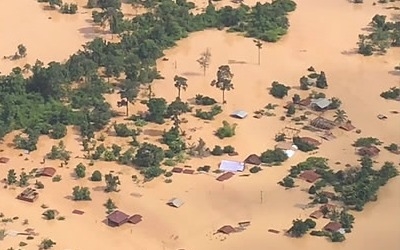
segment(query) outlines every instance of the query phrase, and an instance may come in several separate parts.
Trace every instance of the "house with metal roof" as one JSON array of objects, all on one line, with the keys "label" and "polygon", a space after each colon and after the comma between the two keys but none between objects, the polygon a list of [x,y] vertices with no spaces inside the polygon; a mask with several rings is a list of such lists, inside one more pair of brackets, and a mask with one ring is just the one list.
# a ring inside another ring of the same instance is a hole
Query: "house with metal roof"
[{"label": "house with metal roof", "polygon": [[167,202],[167,205],[177,208],[181,207],[184,203],[183,201],[177,198],[173,198]]},{"label": "house with metal roof", "polygon": [[234,111],[231,115],[231,116],[236,118],[243,119],[247,117],[248,115],[249,114],[245,111],[241,110],[236,110],[238,111]]},{"label": "house with metal roof", "polygon": [[332,102],[329,99],[325,98],[319,98],[317,99],[313,99],[311,102],[311,107],[316,110],[323,110],[327,109]]}]

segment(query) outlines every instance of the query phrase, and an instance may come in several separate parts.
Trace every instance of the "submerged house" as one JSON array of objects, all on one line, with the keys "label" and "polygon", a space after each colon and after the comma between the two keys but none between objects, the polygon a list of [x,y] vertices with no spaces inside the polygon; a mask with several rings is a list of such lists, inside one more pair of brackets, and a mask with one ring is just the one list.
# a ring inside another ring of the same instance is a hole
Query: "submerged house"
[{"label": "submerged house", "polygon": [[37,200],[39,196],[39,194],[35,189],[31,188],[27,188],[21,193],[17,196],[17,199],[24,201],[31,202],[33,202]]},{"label": "submerged house", "polygon": [[243,162],[232,161],[226,160],[222,160],[219,166],[219,168],[221,171],[228,172],[241,172],[243,171],[245,167]]},{"label": "submerged house", "polygon": [[262,163],[260,158],[259,156],[255,154],[252,154],[248,156],[244,161],[245,164],[256,165],[260,165]]},{"label": "submerged house", "polygon": [[332,121],[327,119],[320,116],[316,117],[318,118],[313,119],[310,123],[312,126],[320,129],[329,130],[334,128],[336,124]]},{"label": "submerged house", "polygon": [[167,202],[167,206],[168,205],[172,207],[178,208],[182,206],[184,203],[183,201],[177,198],[173,198]]},{"label": "submerged house", "polygon": [[115,210],[115,211],[108,215],[107,218],[107,222],[109,226],[116,227],[120,226],[125,223],[129,221],[130,216],[118,210]]},{"label": "submerged house", "polygon": [[315,110],[318,111],[323,111],[329,108],[331,101],[329,99],[325,98],[319,98],[317,99],[313,99],[311,102],[310,107]]}]

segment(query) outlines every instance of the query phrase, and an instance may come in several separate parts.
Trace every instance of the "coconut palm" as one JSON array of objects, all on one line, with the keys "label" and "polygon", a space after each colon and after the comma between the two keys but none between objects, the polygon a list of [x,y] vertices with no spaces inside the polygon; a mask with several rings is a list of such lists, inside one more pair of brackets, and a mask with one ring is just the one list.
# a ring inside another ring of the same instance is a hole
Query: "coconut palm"
[{"label": "coconut palm", "polygon": [[204,77],[206,75],[206,71],[210,64],[211,57],[211,53],[209,49],[207,48],[203,53],[202,51],[201,56],[197,61],[200,65],[203,70]]},{"label": "coconut palm", "polygon": [[188,86],[187,83],[187,79],[183,77],[175,75],[174,79],[175,83],[174,85],[178,90],[178,97],[176,98],[180,99],[181,94],[181,90],[187,91],[186,90]]},{"label": "coconut palm", "polygon": [[337,110],[336,111],[334,117],[336,119],[333,121],[340,124],[346,121],[348,117],[345,111],[340,109],[339,109]]},{"label": "coconut palm", "polygon": [[262,48],[263,44],[260,40],[255,39],[252,41],[256,44],[255,45],[258,49],[258,65],[260,65],[260,52]]},{"label": "coconut palm", "polygon": [[226,103],[225,98],[225,91],[229,91],[234,88],[232,81],[232,79],[234,75],[231,73],[229,65],[223,65],[219,67],[217,74],[217,79],[212,81],[210,86],[214,86],[222,91],[222,103],[224,104]]}]

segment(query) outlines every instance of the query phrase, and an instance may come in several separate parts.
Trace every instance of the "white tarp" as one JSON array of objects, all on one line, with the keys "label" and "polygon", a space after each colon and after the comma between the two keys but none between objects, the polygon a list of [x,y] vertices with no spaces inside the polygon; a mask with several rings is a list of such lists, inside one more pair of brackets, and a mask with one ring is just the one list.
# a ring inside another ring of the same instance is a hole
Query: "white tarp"
[{"label": "white tarp", "polygon": [[226,160],[222,160],[220,164],[219,168],[221,171],[230,172],[236,172],[240,171],[240,172],[244,170],[244,166],[245,167],[243,162],[232,161]]},{"label": "white tarp", "polygon": [[291,158],[295,153],[295,151],[293,150],[284,150],[284,153],[289,157],[287,158]]}]

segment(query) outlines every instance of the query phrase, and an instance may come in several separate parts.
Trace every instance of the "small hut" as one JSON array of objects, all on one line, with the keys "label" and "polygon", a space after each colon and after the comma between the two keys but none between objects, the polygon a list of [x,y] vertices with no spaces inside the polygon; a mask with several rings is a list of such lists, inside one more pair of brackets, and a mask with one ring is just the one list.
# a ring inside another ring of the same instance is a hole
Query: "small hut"
[{"label": "small hut", "polygon": [[310,183],[313,183],[314,182],[322,176],[318,174],[315,171],[311,170],[305,170],[304,172],[299,175],[299,179],[300,178]]},{"label": "small hut", "polygon": [[1,163],[5,164],[9,162],[10,158],[6,157],[0,157],[0,163]]},{"label": "small hut", "polygon": [[318,219],[324,215],[322,211],[318,210],[317,210],[313,212],[308,216],[311,218]]},{"label": "small hut", "polygon": [[35,189],[31,188],[27,188],[21,193],[17,196],[17,199],[24,201],[31,202],[37,201],[39,194]]},{"label": "small hut", "polygon": [[217,230],[217,233],[229,234],[235,232],[235,228],[229,225],[226,225]]},{"label": "small hut", "polygon": [[37,171],[37,175],[40,176],[53,177],[55,175],[56,171],[56,169],[52,167],[46,167],[42,168]]},{"label": "small hut", "polygon": [[259,156],[255,154],[252,154],[248,156],[244,161],[245,164],[256,165],[260,165],[262,163],[260,158]]},{"label": "small hut", "polygon": [[342,227],[341,223],[332,221],[330,222],[324,226],[323,230],[330,232],[338,232]]},{"label": "small hut", "polygon": [[321,142],[313,138],[307,137],[303,137],[299,138],[302,142],[312,145],[316,147],[318,147],[321,143]]},{"label": "small hut", "polygon": [[364,156],[373,157],[378,155],[380,151],[376,146],[370,146],[368,147],[363,147],[359,149],[358,148],[358,153],[360,156]]},{"label": "small hut", "polygon": [[334,128],[335,127],[335,123],[332,121],[327,119],[320,116],[316,117],[318,118],[313,119],[310,123],[312,126],[320,129],[329,130]]},{"label": "small hut", "polygon": [[128,219],[128,223],[135,224],[137,224],[142,221],[142,216],[138,214],[136,214],[132,216]]},{"label": "small hut", "polygon": [[129,221],[130,216],[118,210],[115,210],[115,211],[108,215],[107,218],[107,222],[109,226],[116,227],[120,226],[125,223]]},{"label": "small hut", "polygon": [[339,128],[340,128],[346,131],[351,131],[355,129],[355,126],[353,125],[352,124],[350,121],[347,121],[347,122],[339,126]]}]

